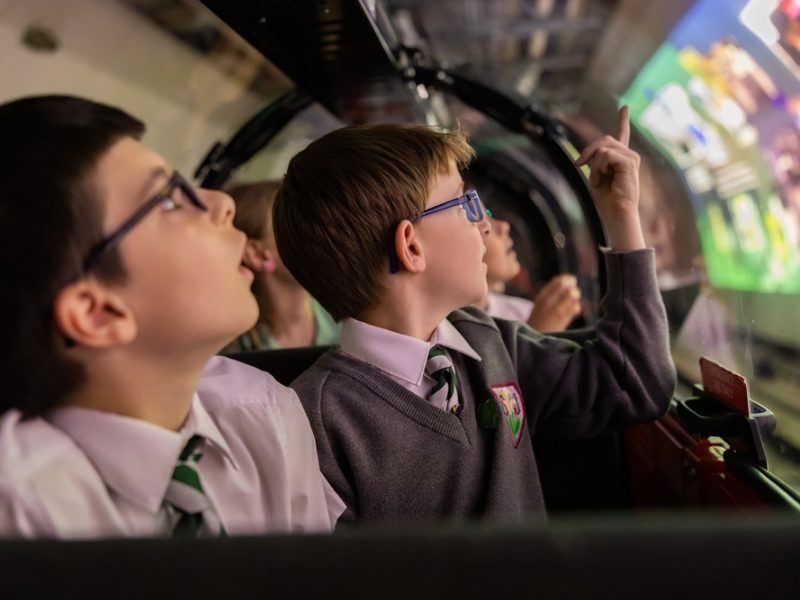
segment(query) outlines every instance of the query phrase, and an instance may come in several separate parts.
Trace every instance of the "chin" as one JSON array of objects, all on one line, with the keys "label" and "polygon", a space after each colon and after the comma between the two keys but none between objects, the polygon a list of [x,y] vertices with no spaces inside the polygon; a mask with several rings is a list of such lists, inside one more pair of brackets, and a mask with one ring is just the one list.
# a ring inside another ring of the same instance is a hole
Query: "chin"
[{"label": "chin", "polygon": [[483,284],[479,287],[479,291],[477,297],[473,302],[474,303],[480,302],[482,300],[489,294],[489,290],[488,283],[484,277]]},{"label": "chin", "polygon": [[253,326],[258,320],[260,315],[260,309],[253,293],[248,289],[247,294],[238,307],[238,311],[241,315],[243,320],[248,323],[247,329]]},{"label": "chin", "polygon": [[231,341],[254,327],[259,319],[259,313],[257,307],[252,310],[240,310],[239,314],[235,315],[235,322],[228,331],[229,341]]},{"label": "chin", "polygon": [[242,332],[247,331],[256,325],[258,321],[260,316],[258,308],[253,311],[248,312],[247,318],[243,319],[245,326]]}]

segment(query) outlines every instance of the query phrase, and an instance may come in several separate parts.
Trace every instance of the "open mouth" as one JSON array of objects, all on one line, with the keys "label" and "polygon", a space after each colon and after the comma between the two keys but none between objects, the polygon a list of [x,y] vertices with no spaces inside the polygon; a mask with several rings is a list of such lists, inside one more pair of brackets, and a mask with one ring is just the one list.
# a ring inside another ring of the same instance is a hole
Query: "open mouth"
[{"label": "open mouth", "polygon": [[244,255],[246,249],[247,239],[246,235],[242,234],[243,239],[238,268],[239,272],[244,275],[248,276],[252,278],[254,275],[251,269],[245,264]]},{"label": "open mouth", "polygon": [[240,263],[238,269],[241,274],[247,276],[245,277],[253,278],[254,276],[252,270],[247,267],[244,263]]}]

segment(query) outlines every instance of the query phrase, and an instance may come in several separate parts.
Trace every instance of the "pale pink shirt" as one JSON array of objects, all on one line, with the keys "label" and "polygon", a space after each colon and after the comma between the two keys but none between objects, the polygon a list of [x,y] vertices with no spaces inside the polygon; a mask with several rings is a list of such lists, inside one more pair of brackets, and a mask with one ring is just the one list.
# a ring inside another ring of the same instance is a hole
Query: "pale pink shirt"
[{"label": "pale pink shirt", "polygon": [[[477,361],[482,359],[453,325],[445,319],[438,325],[429,342],[368,324],[352,318],[343,321],[341,337],[341,349],[349,355],[377,367],[406,389],[423,398],[427,398],[436,381],[425,373],[429,350],[434,345],[440,345],[465,355]],[[448,410],[444,404],[437,408]]]},{"label": "pale pink shirt", "polygon": [[345,506],[320,473],[314,439],[307,419],[295,393],[260,370],[223,357],[214,357],[204,370],[185,425],[178,433],[137,419],[83,408],[69,407],[54,410],[45,417],[23,421],[16,410],[0,415],[0,535],[33,537],[168,536],[167,513],[162,501],[177,458],[186,441],[195,433],[206,438],[198,468],[203,487],[229,535],[274,532],[330,532]]},{"label": "pale pink shirt", "polygon": [[504,294],[493,293],[489,293],[487,307],[485,312],[491,316],[508,320],[517,320],[527,323],[531,315],[534,305],[532,301],[526,299]]}]

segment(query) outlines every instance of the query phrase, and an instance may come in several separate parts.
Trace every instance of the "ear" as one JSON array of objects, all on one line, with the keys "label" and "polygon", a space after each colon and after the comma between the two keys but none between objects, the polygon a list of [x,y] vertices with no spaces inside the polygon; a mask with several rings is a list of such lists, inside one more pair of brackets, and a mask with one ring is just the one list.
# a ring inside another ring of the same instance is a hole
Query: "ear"
[{"label": "ear", "polygon": [[264,271],[264,262],[269,259],[268,252],[263,241],[248,238],[243,255],[243,262],[249,269],[255,272]]},{"label": "ear", "polygon": [[94,348],[104,348],[128,343],[134,340],[137,334],[137,326],[135,318],[129,307],[119,295],[94,279],[87,278],[66,286],[57,294],[54,304],[54,318],[57,326],[64,336],[76,344]]},{"label": "ear", "polygon": [[396,227],[394,243],[400,266],[407,271],[414,273],[424,272],[426,265],[422,242],[413,224],[408,220],[404,220]]}]

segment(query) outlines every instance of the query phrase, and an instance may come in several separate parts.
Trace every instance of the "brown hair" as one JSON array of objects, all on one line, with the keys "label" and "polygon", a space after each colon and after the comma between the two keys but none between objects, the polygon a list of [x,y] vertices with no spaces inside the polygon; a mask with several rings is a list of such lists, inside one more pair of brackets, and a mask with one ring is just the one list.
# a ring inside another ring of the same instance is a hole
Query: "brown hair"
[{"label": "brown hair", "polygon": [[271,236],[272,222],[272,209],[276,195],[281,183],[277,181],[261,181],[253,183],[239,184],[228,189],[227,193],[234,199],[236,206],[236,211],[234,219],[234,226],[245,233],[248,238],[259,240]]},{"label": "brown hair", "polygon": [[[4,388],[0,398],[0,413],[12,408],[17,409],[26,417],[39,415],[63,403],[67,396],[85,383],[85,366],[65,353],[65,340],[53,317],[53,303],[60,290],[83,274],[83,261],[94,246],[104,238],[103,223],[105,200],[95,181],[97,165],[112,146],[124,137],[140,138],[145,129],[143,123],[119,109],[81,98],[65,96],[41,96],[20,99],[0,106],[0,163],[4,173],[0,181],[0,238],[5,242],[0,262],[0,329],[3,333],[3,342],[0,346],[0,375]],[[117,248],[91,271],[103,282],[122,282],[127,274]]]},{"label": "brown hair", "polygon": [[301,285],[307,289],[336,320],[354,316],[378,302],[381,289],[378,283],[378,274],[388,271],[388,250],[393,242],[395,229],[402,220],[420,214],[424,208],[436,175],[449,173],[453,162],[458,169],[464,169],[475,155],[461,132],[442,132],[426,126],[381,124],[352,126],[333,131],[311,144],[292,159],[274,205],[274,228],[278,250],[284,263]]}]

